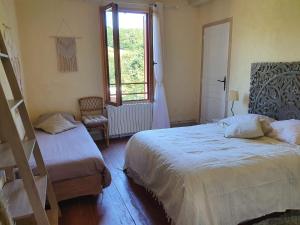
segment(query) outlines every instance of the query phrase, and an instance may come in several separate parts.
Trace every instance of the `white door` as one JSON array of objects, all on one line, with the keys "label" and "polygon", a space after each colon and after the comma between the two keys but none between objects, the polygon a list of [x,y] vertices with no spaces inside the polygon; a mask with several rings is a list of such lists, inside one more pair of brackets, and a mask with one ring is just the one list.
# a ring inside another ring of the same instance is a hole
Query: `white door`
[{"label": "white door", "polygon": [[203,62],[202,74],[201,101],[201,107],[200,122],[205,123],[213,121],[217,119],[225,117],[227,113],[227,89],[229,80],[228,77],[228,69],[230,38],[230,29],[231,23],[229,22],[220,24],[214,25],[204,27],[203,36],[203,48],[202,52]]}]

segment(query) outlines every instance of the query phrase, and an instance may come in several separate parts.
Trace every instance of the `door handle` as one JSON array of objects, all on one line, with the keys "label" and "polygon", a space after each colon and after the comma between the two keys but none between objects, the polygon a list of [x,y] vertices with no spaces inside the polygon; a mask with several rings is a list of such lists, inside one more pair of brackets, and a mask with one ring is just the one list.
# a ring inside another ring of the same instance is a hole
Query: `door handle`
[{"label": "door handle", "polygon": [[222,82],[224,86],[224,92],[226,89],[226,76],[224,76],[224,80],[217,80],[218,82]]}]

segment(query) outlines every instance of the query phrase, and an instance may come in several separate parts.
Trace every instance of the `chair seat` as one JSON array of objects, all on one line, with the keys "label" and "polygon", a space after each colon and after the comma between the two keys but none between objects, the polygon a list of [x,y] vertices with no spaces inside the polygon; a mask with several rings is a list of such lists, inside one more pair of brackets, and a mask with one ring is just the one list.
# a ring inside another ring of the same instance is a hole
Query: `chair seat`
[{"label": "chair seat", "polygon": [[108,121],[109,120],[105,117],[101,115],[93,115],[89,116],[83,116],[82,119],[84,124],[88,127],[95,127],[100,126],[107,123]]}]

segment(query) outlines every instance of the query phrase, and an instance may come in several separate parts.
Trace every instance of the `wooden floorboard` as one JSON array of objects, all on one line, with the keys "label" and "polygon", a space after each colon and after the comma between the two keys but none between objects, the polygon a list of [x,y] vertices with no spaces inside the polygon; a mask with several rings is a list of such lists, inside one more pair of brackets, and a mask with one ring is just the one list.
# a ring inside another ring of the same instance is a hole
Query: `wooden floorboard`
[{"label": "wooden floorboard", "polygon": [[124,158],[125,154],[125,146],[128,139],[126,138],[120,139],[112,140],[109,148],[105,148],[99,144],[99,148],[100,148],[107,166],[111,172],[112,178],[112,184],[103,191],[103,195],[84,197],[66,201],[60,203],[62,213],[62,217],[60,221],[60,225],[167,225],[171,224],[167,220],[162,207],[152,196],[150,193],[127,177],[123,171]]}]

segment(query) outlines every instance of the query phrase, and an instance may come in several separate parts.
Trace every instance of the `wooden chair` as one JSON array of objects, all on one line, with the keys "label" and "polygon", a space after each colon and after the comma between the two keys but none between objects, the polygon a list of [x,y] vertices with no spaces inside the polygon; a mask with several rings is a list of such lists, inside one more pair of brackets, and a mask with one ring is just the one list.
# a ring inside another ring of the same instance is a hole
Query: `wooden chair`
[{"label": "wooden chair", "polygon": [[88,97],[80,98],[79,100],[79,104],[81,115],[81,119],[84,124],[89,131],[93,130],[94,129],[99,129],[103,131],[104,138],[107,146],[109,146],[109,138],[108,123],[108,119],[104,116],[104,112],[103,99],[104,98],[92,96],[94,97]]}]

